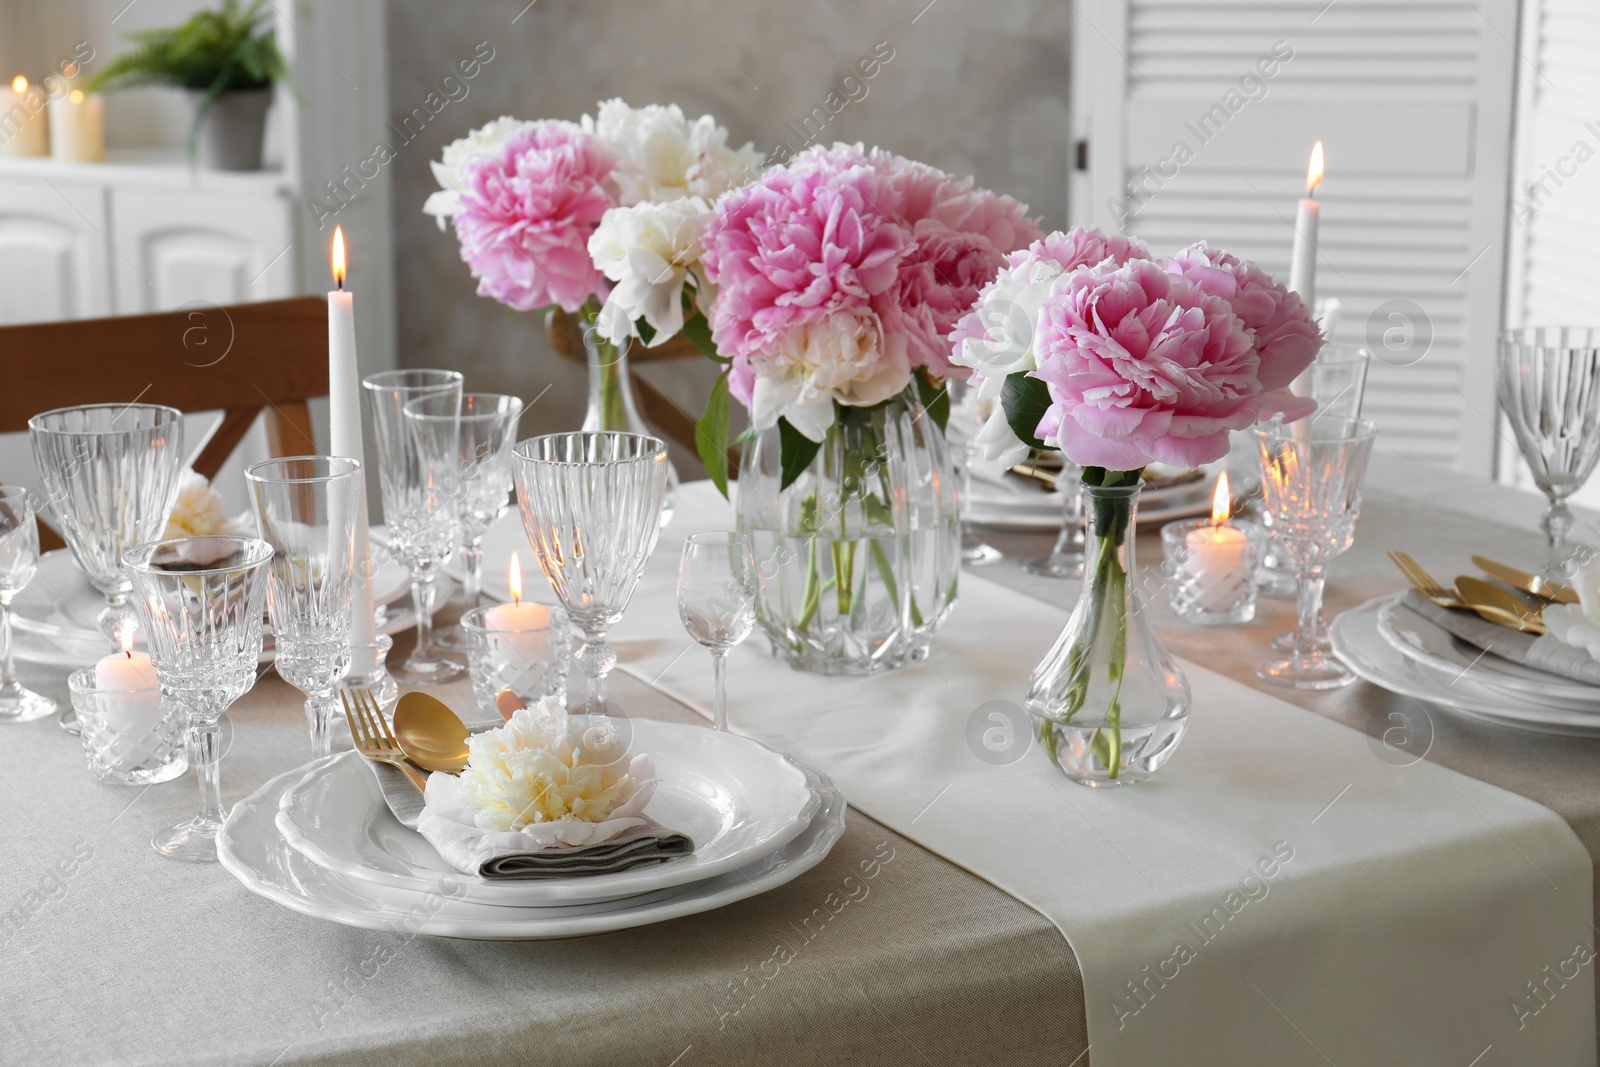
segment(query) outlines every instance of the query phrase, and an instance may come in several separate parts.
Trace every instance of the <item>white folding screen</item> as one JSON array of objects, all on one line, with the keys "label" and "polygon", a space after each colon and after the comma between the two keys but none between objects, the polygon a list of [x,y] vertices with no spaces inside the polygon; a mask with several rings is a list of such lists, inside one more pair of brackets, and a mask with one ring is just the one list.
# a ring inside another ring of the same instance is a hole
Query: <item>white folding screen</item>
[{"label": "white folding screen", "polygon": [[1492,472],[1495,452],[1493,370],[1494,337],[1500,321],[1506,253],[1506,203],[1517,19],[1512,0],[1076,0],[1074,92],[1079,136],[1087,142],[1073,203],[1081,218],[1139,236],[1163,253],[1202,238],[1286,277],[1296,207],[1313,141],[1326,143],[1317,280],[1319,297],[1336,297],[1343,307],[1332,340],[1375,349],[1366,412],[1379,422],[1381,447],[1483,474]]}]

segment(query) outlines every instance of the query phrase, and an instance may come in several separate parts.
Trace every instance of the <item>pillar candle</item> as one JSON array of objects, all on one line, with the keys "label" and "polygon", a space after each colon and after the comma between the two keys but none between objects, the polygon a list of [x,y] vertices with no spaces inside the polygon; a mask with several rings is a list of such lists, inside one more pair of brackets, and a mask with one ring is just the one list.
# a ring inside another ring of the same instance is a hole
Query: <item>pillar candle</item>
[{"label": "pillar candle", "polygon": [[49,132],[52,158],[60,162],[95,163],[104,161],[105,148],[104,119],[104,98],[98,94],[86,96],[81,90],[74,89],[49,101]]},{"label": "pillar candle", "polygon": [[30,85],[25,77],[18,75],[13,79],[9,88],[0,91],[0,157],[42,157],[48,154],[46,110],[47,106],[46,95],[40,87]]}]

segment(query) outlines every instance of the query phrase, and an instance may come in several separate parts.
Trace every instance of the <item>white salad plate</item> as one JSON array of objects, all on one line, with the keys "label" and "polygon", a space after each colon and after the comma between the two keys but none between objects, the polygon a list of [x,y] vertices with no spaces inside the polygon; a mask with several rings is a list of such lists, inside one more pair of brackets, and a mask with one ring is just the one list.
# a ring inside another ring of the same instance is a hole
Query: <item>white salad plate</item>
[{"label": "white salad plate", "polygon": [[[1063,503],[1060,493],[1044,491],[1019,479],[1002,474],[998,480],[974,474],[970,481],[966,521],[990,527],[1029,530],[1057,530],[1061,527]],[[1137,517],[1138,522],[1162,522],[1209,513],[1216,484],[1216,470],[1207,468],[1205,477],[1199,480],[1146,488],[1140,495]]]},{"label": "white salad plate", "polygon": [[[606,933],[712,910],[781,886],[820,863],[843,833],[846,804],[825,776],[815,775],[821,806],[809,824],[785,845],[763,857],[709,879],[620,900],[555,907],[505,907],[455,899],[443,893],[417,893],[378,886],[319,866],[287,844],[275,824],[282,795],[309,773],[304,766],[276,777],[234,807],[217,839],[221,865],[252,892],[306,915],[360,928],[484,940],[543,940]],[[310,771],[341,758],[337,755],[312,764]]]},{"label": "white salad plate", "polygon": [[[109,652],[107,639],[95,628],[94,620],[105,605],[104,598],[91,584],[67,548],[41,554],[34,578],[12,601],[16,656],[22,660],[72,667],[92,665]],[[390,561],[379,567],[374,586],[374,602],[380,606],[391,605],[409,594],[409,573],[403,565]],[[393,636],[415,624],[415,614],[409,605],[386,611],[380,631]],[[276,657],[269,635],[260,662],[269,664]]]},{"label": "white salad plate", "polygon": [[351,751],[313,768],[282,793],[275,824],[287,843],[318,865],[357,881],[416,893],[445,894],[464,901],[510,907],[545,907],[605,902],[706,880],[746,865],[779,849],[805,830],[824,801],[817,778],[781,754],[753,740],[699,726],[629,718],[631,751],[650,755],[658,783],[645,813],[663,825],[687,833],[695,842],[695,852],[668,862],[615,873],[566,879],[488,880],[450,868],[420,834],[398,822],[388,807],[374,777],[359,755]]},{"label": "white salad plate", "polygon": [[1472,718],[1508,727],[1564,736],[1600,736],[1600,712],[1574,710],[1542,703],[1529,694],[1515,695],[1480,684],[1458,669],[1442,671],[1405,655],[1386,638],[1378,622],[1382,607],[1397,600],[1400,594],[1390,594],[1375,598],[1338,616],[1330,627],[1330,639],[1334,653],[1361,678],[1391,692]]}]

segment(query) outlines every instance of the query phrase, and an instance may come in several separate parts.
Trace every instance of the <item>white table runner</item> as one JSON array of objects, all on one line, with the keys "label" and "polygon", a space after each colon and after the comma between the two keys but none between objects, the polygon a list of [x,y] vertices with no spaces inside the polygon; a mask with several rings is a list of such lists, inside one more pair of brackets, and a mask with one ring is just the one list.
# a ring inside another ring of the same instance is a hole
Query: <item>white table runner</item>
[{"label": "white table runner", "polygon": [[[937,637],[931,662],[872,678],[826,678],[793,671],[769,656],[758,633],[729,660],[733,727],[827,769],[857,808],[1025,901],[1056,922],[1076,952],[1083,972],[1092,1062],[1098,1067],[1168,1064],[1595,1064],[1591,859],[1559,816],[1538,804],[1431,764],[1394,767],[1362,735],[1190,663],[1183,664],[1195,696],[1190,729],[1178,753],[1157,778],[1133,788],[1093,791],[1069,783],[1036,750],[1003,767],[979,760],[967,738],[976,709],[994,699],[1021,702],[1028,676],[1064,622],[1066,612],[976,578],[962,577],[960,603]],[[677,507],[625,619],[612,634],[625,670],[704,711],[709,705],[710,662],[682,631],[675,605],[676,560],[688,532],[732,526],[732,510],[707,482],[681,487]],[[485,574],[502,575],[512,546],[530,556],[514,514],[490,533]]]}]

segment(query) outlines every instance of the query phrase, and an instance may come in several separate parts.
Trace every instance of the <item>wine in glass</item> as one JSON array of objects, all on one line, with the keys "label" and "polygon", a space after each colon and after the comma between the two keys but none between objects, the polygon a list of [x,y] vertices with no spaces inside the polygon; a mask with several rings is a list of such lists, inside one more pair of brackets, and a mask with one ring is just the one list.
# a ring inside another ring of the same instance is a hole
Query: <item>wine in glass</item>
[{"label": "wine in glass", "polygon": [[691,638],[711,651],[713,662],[713,705],[715,729],[726,732],[728,728],[725,687],[726,659],[730,650],[749,636],[755,624],[758,574],[749,539],[741,533],[715,531],[691,534],[683,547],[677,592],[680,618]]}]

